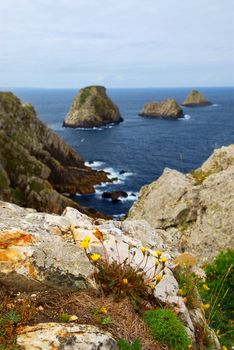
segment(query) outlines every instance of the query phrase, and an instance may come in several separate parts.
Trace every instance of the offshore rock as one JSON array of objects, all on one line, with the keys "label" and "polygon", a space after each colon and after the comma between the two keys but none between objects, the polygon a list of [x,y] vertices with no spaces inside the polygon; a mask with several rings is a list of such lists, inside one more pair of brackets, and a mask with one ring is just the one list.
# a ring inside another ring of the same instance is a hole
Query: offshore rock
[{"label": "offshore rock", "polygon": [[111,100],[107,95],[105,87],[101,86],[90,86],[84,88],[80,90],[78,94],[75,98],[69,112],[66,117],[62,126],[75,128],[79,127],[86,128],[100,127],[112,123],[118,123],[123,121],[118,108]]},{"label": "offshore rock", "polygon": [[183,111],[175,99],[166,99],[166,100],[155,102],[146,103],[142,112],[139,113],[140,116],[149,117],[173,118],[174,119],[183,117],[184,115]]},{"label": "offshore rock", "polygon": [[201,167],[192,173],[185,175],[175,170],[165,169],[160,178],[149,185],[142,187],[138,200],[130,210],[126,221],[133,220],[145,220],[156,230],[157,234],[161,235],[165,245],[165,249],[174,255],[180,252],[189,251],[198,257],[200,264],[212,259],[222,250],[228,248],[234,248],[234,144],[217,150],[213,154]]},{"label": "offshore rock", "polygon": [[103,191],[102,198],[107,199],[111,199],[113,203],[114,202],[118,202],[122,199],[120,198],[126,198],[128,197],[128,193],[124,191],[114,191],[108,192],[110,191],[105,191],[104,193]]},{"label": "offshore rock", "polygon": [[192,90],[185,100],[182,105],[188,107],[205,106],[213,104],[205,98],[200,92],[196,90]]},{"label": "offshore rock", "polygon": [[68,206],[72,206],[84,212],[89,212],[95,216],[95,211],[92,213],[67,197],[64,196],[63,193],[73,194],[78,193],[84,194],[94,192],[94,185],[104,182],[110,182],[105,172],[101,171],[97,171],[85,166],[84,162],[76,152],[42,122],[38,119],[35,111],[32,105],[28,104],[23,104],[16,96],[9,92],[0,92],[0,199],[11,201],[22,206],[32,207],[41,211],[60,213]]}]

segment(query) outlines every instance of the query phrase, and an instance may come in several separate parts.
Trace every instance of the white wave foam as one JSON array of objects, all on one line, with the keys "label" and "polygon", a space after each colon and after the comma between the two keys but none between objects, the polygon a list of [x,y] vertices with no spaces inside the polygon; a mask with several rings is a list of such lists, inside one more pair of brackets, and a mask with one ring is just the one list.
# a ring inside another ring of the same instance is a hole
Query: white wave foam
[{"label": "white wave foam", "polygon": [[217,107],[221,105],[218,104],[212,104],[212,107]]},{"label": "white wave foam", "polygon": [[113,215],[113,219],[116,220],[118,220],[125,217],[127,215],[124,213],[120,214],[117,214]]},{"label": "white wave foam", "polygon": [[108,168],[104,168],[103,170],[108,173],[110,173],[106,176],[110,179],[118,178],[119,176],[119,172],[114,169],[115,168],[109,167]]},{"label": "white wave foam", "polygon": [[181,120],[190,120],[191,116],[186,114],[185,113],[184,117],[178,119]]},{"label": "white wave foam", "polygon": [[86,160],[85,165],[94,169],[102,167],[104,164],[104,162],[100,161],[92,161],[91,163],[87,161]]},{"label": "white wave foam", "polygon": [[90,128],[80,127],[74,128],[77,130],[93,131],[94,130],[101,131],[106,129],[110,129],[114,127],[117,124],[113,123],[111,123],[104,126],[100,127],[94,127]]},{"label": "white wave foam", "polygon": [[129,197],[124,198],[120,198],[121,201],[124,202],[130,201],[134,201],[138,199],[138,192],[127,192],[128,196]]}]

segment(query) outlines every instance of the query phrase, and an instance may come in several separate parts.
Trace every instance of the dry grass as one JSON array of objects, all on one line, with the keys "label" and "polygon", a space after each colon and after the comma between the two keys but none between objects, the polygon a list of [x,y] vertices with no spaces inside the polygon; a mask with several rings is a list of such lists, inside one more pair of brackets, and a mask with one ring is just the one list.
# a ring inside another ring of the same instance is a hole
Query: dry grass
[{"label": "dry grass", "polygon": [[[115,339],[123,338],[130,342],[138,338],[141,340],[143,350],[165,350],[169,348],[157,342],[152,338],[146,325],[134,308],[127,298],[119,302],[115,302],[111,297],[107,297],[100,295],[95,291],[88,291],[84,292],[63,294],[57,291],[51,290],[44,292],[16,294],[2,287],[0,290],[0,303],[2,306],[2,313],[7,312],[7,306],[11,305],[12,309],[17,310],[21,313],[23,317],[17,326],[30,325],[36,324],[42,322],[59,322],[62,313],[66,313],[70,315],[75,315],[79,318],[75,322],[81,324],[92,324],[110,332]],[[107,309],[107,314],[100,317],[95,314],[95,310],[99,310],[102,306]],[[101,324],[101,320],[108,315],[111,321],[106,325]],[[12,334],[12,339],[16,337],[18,327],[14,327]],[[29,309],[28,305],[30,305],[32,311],[28,318],[26,316]],[[25,307],[20,311],[20,306],[25,305]]]}]

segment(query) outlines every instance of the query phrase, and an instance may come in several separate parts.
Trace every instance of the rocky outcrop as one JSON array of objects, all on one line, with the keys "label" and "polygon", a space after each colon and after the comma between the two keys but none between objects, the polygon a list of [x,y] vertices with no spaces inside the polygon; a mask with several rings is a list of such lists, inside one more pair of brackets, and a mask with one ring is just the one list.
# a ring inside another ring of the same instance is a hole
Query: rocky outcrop
[{"label": "rocky outcrop", "polygon": [[205,98],[200,92],[196,90],[192,90],[185,100],[182,105],[188,107],[205,106],[213,104]]},{"label": "rocky outcrop", "polygon": [[[144,261],[145,254],[142,250],[142,241],[131,234],[131,232],[138,232],[140,237],[144,223],[134,222],[130,224],[114,221],[106,221],[102,219],[94,220],[72,208],[67,208],[61,216],[43,213],[39,213],[34,210],[21,208],[13,204],[0,202],[0,283],[17,292],[38,292],[58,290],[62,292],[70,292],[97,288],[93,277],[94,265],[90,263],[88,256],[80,246],[84,238],[90,237],[89,254],[108,255],[108,261],[118,261],[121,265],[131,254],[130,265],[138,269],[141,265],[147,280],[149,277],[152,281],[152,297],[162,306],[173,309],[183,322],[188,334],[191,338],[196,350],[196,322],[192,320],[191,316],[195,311],[202,321],[202,327],[207,327],[203,312],[200,304],[195,308],[189,309],[179,291],[179,287],[174,272],[174,263],[167,251],[163,251],[163,256],[166,262],[155,264],[155,254],[154,250],[163,248],[160,241],[155,237],[147,251],[147,257]],[[48,323],[20,327],[17,343],[27,350],[36,348],[43,349],[53,345],[66,349],[70,349],[69,345],[73,345],[82,349],[115,349],[116,342],[111,335],[96,327],[80,324],[66,324]],[[162,273],[162,278],[157,282],[152,279],[153,275]],[[149,238],[154,230],[145,224]],[[103,236],[101,242],[94,233],[98,230]],[[212,348],[219,350],[219,345]]]},{"label": "rocky outcrop", "polygon": [[110,333],[106,332],[95,326],[78,324],[70,324],[70,325],[55,323],[43,323],[35,326],[28,326],[21,329],[17,338],[17,343],[25,350],[41,350],[58,349],[69,350],[73,349],[86,350],[118,350],[117,341],[112,337]]},{"label": "rocky outcrop", "polygon": [[75,98],[69,112],[66,117],[62,126],[75,128],[79,127],[86,128],[90,128],[103,126],[110,123],[118,123],[123,120],[117,107],[111,100],[107,95],[105,87],[101,86],[90,86],[80,90],[78,94]]},{"label": "rocky outcrop", "polygon": [[107,192],[103,192],[102,197],[102,198],[107,199],[111,199],[113,203],[114,202],[117,202],[121,200],[121,198],[126,198],[128,197],[128,193],[124,191],[110,191],[112,192],[105,191]]},{"label": "rocky outcrop", "polygon": [[183,111],[177,102],[173,99],[166,99],[166,100],[158,102],[154,102],[146,103],[142,112],[139,113],[140,116],[149,117],[173,118],[174,119],[183,117],[184,115]]},{"label": "rocky outcrop", "polygon": [[184,251],[188,251],[199,257],[201,263],[212,259],[220,251],[228,247],[234,247],[234,146],[233,145],[216,150],[213,154],[201,167],[192,173],[185,175],[175,170],[165,169],[161,177],[153,183],[142,188],[138,200],[130,210],[126,222],[130,222],[133,220],[144,220],[155,229],[155,234],[159,235],[163,239],[166,249],[174,255]]},{"label": "rocky outcrop", "polygon": [[78,192],[82,194],[94,192],[94,185],[110,181],[107,176],[103,171],[97,171],[85,166],[83,161],[77,153],[43,123],[38,119],[35,111],[32,105],[28,104],[24,104],[15,96],[9,92],[2,92],[0,95],[0,199],[8,200],[23,206],[33,207],[41,211],[60,213],[64,210],[66,206],[73,206],[80,210],[87,211],[70,199],[62,195],[64,193],[74,194]]}]

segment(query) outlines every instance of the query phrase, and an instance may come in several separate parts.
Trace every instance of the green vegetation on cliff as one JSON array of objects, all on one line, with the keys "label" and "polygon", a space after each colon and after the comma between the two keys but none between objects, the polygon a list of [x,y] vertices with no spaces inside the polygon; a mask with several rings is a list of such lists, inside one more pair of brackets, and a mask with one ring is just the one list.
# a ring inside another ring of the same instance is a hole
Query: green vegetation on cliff
[{"label": "green vegetation on cliff", "polygon": [[0,92],[0,199],[4,200],[8,200],[23,206],[30,206],[38,210],[61,213],[66,206],[71,206],[88,213],[86,210],[68,198],[63,196],[62,193],[90,193],[94,191],[94,185],[98,184],[108,179],[105,173],[95,171],[85,166],[79,155],[58,136],[37,118],[36,111],[32,105],[21,103],[20,99],[10,92]]}]

